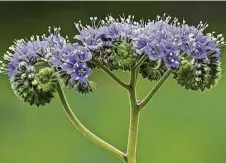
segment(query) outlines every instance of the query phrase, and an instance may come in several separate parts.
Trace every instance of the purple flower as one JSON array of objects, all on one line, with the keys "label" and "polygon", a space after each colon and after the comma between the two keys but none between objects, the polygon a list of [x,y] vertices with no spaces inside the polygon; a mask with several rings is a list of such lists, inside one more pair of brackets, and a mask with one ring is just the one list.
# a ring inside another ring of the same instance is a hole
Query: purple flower
[{"label": "purple flower", "polygon": [[132,43],[133,47],[136,49],[136,53],[139,54],[143,54],[145,50],[145,48],[150,40],[147,36],[142,36],[144,37],[139,37],[134,39]]},{"label": "purple flower", "polygon": [[4,56],[4,60],[7,62],[5,63],[4,64],[1,60],[0,63],[3,63],[0,67],[0,71],[3,73],[8,73],[8,75],[10,79],[19,74],[20,75],[24,77],[27,75],[31,78],[35,74],[29,74],[31,69],[30,67],[35,68],[36,63],[49,63],[50,59],[51,61],[52,59],[55,64],[53,65],[56,66],[61,63],[59,63],[60,54],[55,54],[56,58],[52,58],[52,54],[57,52],[57,50],[63,46],[64,42],[67,40],[60,36],[59,32],[60,28],[54,28],[54,33],[52,34],[49,30],[50,34],[48,36],[44,35],[42,37],[36,36],[37,37],[32,36],[29,40],[27,38],[26,40],[22,39],[14,41],[14,44],[8,49],[10,49]]},{"label": "purple flower", "polygon": [[101,34],[100,34],[99,38],[103,41],[111,41],[112,40],[110,35],[108,35],[103,33]]},{"label": "purple flower", "polygon": [[64,52],[57,50],[55,51],[54,51],[52,56],[51,61],[53,67],[57,67],[63,64],[62,57],[62,53]]},{"label": "purple flower", "polygon": [[12,61],[11,61],[8,66],[8,74],[9,78],[13,77],[16,72],[17,67],[18,63],[16,63]]},{"label": "purple flower", "polygon": [[78,63],[80,64],[75,64],[73,67],[71,74],[72,80],[77,81],[84,83],[88,81],[88,77],[91,73],[93,71],[84,64],[82,63]]},{"label": "purple flower", "polygon": [[163,60],[167,68],[178,68],[179,64],[179,58],[180,60],[179,54],[179,50],[169,50],[165,53],[165,57],[164,55]]},{"label": "purple flower", "polygon": [[49,35],[47,36],[43,35],[43,40],[47,41],[48,43],[49,45],[50,43],[51,48],[59,48],[63,47],[63,46],[67,41],[67,39],[66,39],[60,35],[60,30],[61,30],[60,26],[59,28],[53,28],[53,32],[51,32],[51,27],[49,27]]},{"label": "purple flower", "polygon": [[[7,52],[7,54],[5,54],[5,60],[9,61],[8,62],[2,69],[8,73],[9,78],[11,78],[17,73],[24,73],[24,70],[25,72],[27,66],[32,66],[38,62],[41,61],[47,61],[45,60],[49,58],[49,53],[50,53],[49,49],[50,49],[48,44],[46,44],[47,42],[38,39],[38,37],[35,41],[34,37],[31,37],[31,40],[27,41],[23,40],[23,39],[15,41],[15,44],[10,47],[11,52]],[[21,69],[21,67],[22,63],[25,67],[25,69]]]},{"label": "purple flower", "polygon": [[62,48],[55,51],[55,53],[53,53],[52,62],[52,63],[55,67],[59,67],[63,64],[74,64],[78,62],[86,62],[91,60],[92,59],[92,55],[87,48],[83,47],[76,43],[73,44],[67,43]]},{"label": "purple flower", "polygon": [[195,58],[203,58],[207,56],[207,50],[205,44],[195,41],[192,41],[188,44],[187,55],[191,56]]},{"label": "purple flower", "polygon": [[79,33],[79,34],[74,37],[76,39],[81,41],[85,47],[89,48],[92,51],[98,51],[98,52],[106,48],[110,48],[115,42],[125,41],[125,40],[129,41],[133,38],[139,35],[141,29],[139,23],[136,23],[132,21],[133,17],[130,16],[127,18],[114,19],[112,16],[109,16],[104,19],[106,20],[102,20],[98,23],[96,22],[97,18],[92,18],[91,16],[91,20],[92,26],[84,26],[80,23],[82,22],[76,23],[76,27]]},{"label": "purple flower", "polygon": [[[88,80],[88,77],[91,73],[90,69],[87,67],[86,66],[86,62],[90,61],[92,59],[92,55],[88,49],[88,48],[82,46],[77,43],[72,44],[68,42],[67,44],[63,44],[65,45],[61,48],[60,48],[54,52],[52,57],[51,62],[53,66],[59,68],[61,72],[65,73],[71,76],[72,81],[75,81],[84,82]],[[84,71],[84,75],[83,73]]]},{"label": "purple flower", "polygon": [[79,28],[79,24],[76,25],[76,26],[79,32],[79,34],[74,37],[76,39],[82,42],[84,46],[88,48],[93,51],[98,51],[101,46],[101,41],[97,38],[99,37],[99,33],[97,29],[90,27],[90,26],[86,28],[82,26],[81,27],[82,29]]},{"label": "purple flower", "polygon": [[108,26],[104,26],[99,29],[99,31],[100,35],[104,36],[103,35],[107,36],[113,40],[115,40],[119,38],[120,36],[120,32],[121,32],[120,28],[121,28],[119,23],[113,22],[115,23],[113,23]]},{"label": "purple flower", "polygon": [[157,60],[162,58],[165,54],[164,52],[166,48],[164,43],[162,42],[156,41],[158,40],[154,40],[150,42],[150,44],[149,42],[145,48],[145,50],[144,50],[147,55],[149,56],[150,60]]},{"label": "purple flower", "polygon": [[73,54],[75,58],[75,60],[77,60],[79,62],[86,62],[91,60],[92,59],[92,55],[88,50],[87,48],[80,46],[78,46],[73,49]]}]

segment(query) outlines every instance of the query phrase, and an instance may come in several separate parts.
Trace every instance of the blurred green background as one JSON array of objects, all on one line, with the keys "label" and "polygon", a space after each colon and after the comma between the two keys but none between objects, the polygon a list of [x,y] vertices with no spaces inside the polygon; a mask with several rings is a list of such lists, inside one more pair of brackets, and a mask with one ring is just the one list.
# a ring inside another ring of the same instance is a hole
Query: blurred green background
[{"label": "blurred green background", "polygon": [[[148,105],[141,113],[138,146],[138,163],[226,163],[226,62],[226,58],[222,51],[222,57],[223,76],[217,86],[213,89],[204,93],[187,91],[182,88],[170,78]],[[7,76],[0,75],[0,163],[121,163],[113,155],[96,146],[74,129],[67,118],[62,108],[58,95],[50,105],[42,108],[30,107],[15,97],[11,89]],[[27,37],[36,34],[46,33],[48,26],[61,26],[63,34],[67,34],[71,38],[76,32],[73,22],[80,20],[87,24],[90,16],[97,16],[102,18],[110,13],[114,16],[125,14],[134,14],[136,18],[153,19],[158,15],[165,13],[184,19],[190,24],[197,24],[201,20],[210,24],[208,30],[214,30],[218,33],[223,33],[226,37],[226,2],[0,2],[0,54],[4,53],[12,43],[13,39]],[[129,115],[129,106],[127,93],[107,76],[99,71],[95,71],[91,77],[98,85],[98,89],[93,93],[86,96],[80,96],[71,91],[66,90],[67,97],[75,113],[89,129],[122,150],[126,149]],[[139,79],[138,86],[139,97],[144,97],[154,83]],[[123,79],[128,79],[128,74],[116,72]]]}]

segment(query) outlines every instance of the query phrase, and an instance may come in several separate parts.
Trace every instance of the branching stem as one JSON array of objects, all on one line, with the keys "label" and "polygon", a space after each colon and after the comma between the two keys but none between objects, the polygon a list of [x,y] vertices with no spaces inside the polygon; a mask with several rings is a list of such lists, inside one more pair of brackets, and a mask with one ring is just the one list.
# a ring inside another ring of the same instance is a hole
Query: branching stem
[{"label": "branching stem", "polygon": [[97,60],[93,60],[93,63],[100,68],[113,79],[115,80],[113,81],[115,81],[124,88],[128,90],[129,89],[129,85],[124,82],[118,78],[115,74],[110,71],[112,70],[110,70],[99,61]]},{"label": "branching stem", "polygon": [[135,69],[139,68],[142,64],[148,57],[147,55],[144,55],[141,57],[140,58],[134,67],[134,69]]},{"label": "branching stem", "polygon": [[129,95],[130,103],[130,120],[128,138],[127,150],[126,154],[109,144],[94,134],[90,131],[83,125],[81,123],[78,119],[74,114],[68,103],[63,91],[62,88],[58,82],[58,85],[57,90],[63,106],[66,113],[73,125],[85,136],[93,142],[95,143],[104,149],[112,153],[125,163],[136,163],[136,156],[138,131],[139,121],[139,113],[144,106],[149,102],[154,95],[159,89],[165,81],[170,75],[172,71],[171,69],[168,70],[159,81],[148,94],[140,103],[137,102],[136,91],[136,85],[138,74],[139,68],[142,64],[147,58],[148,57],[144,55],[144,56],[139,57],[137,63],[131,66],[130,82],[127,84],[125,83],[112,73],[106,66],[102,65],[100,61],[96,60],[93,60],[94,65],[95,64],[111,77],[119,84],[128,91]]},{"label": "branching stem", "polygon": [[136,95],[136,88],[137,74],[137,70],[135,66],[132,66],[131,69],[130,86],[129,92],[130,102],[130,121],[128,138],[127,151],[127,163],[136,163],[136,150],[138,133],[139,119],[139,114],[137,102]]},{"label": "branching stem", "polygon": [[74,114],[72,110],[69,105],[62,88],[58,82],[57,90],[64,109],[68,117],[72,123],[77,129],[77,130],[93,142],[95,143],[104,149],[112,153],[118,157],[118,158],[124,162],[126,162],[126,155],[122,152],[116,148],[106,142],[100,138],[98,137],[86,128],[78,119]]},{"label": "branching stem", "polygon": [[172,72],[172,71],[173,70],[169,69],[158,82],[148,94],[141,102],[138,107],[139,112],[151,99],[159,89],[166,80],[167,78],[168,80],[168,78]]}]

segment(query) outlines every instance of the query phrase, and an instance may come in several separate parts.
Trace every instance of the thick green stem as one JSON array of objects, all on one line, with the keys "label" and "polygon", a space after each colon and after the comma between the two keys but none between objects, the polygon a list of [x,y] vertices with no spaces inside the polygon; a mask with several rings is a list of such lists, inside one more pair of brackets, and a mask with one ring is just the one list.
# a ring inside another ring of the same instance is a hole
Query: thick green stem
[{"label": "thick green stem", "polygon": [[118,157],[118,158],[124,162],[126,162],[126,155],[122,152],[116,148],[106,142],[98,137],[90,131],[82,124],[81,123],[78,119],[74,114],[68,103],[64,93],[62,89],[62,88],[58,82],[57,90],[64,109],[68,117],[72,123],[78,130],[79,131],[85,136],[93,142],[95,143],[104,149],[112,153]]},{"label": "thick green stem", "polygon": [[158,82],[148,94],[141,102],[138,107],[139,112],[151,99],[162,85],[168,78],[172,72],[172,71],[173,70],[169,69]]},{"label": "thick green stem", "polygon": [[138,133],[139,119],[139,113],[137,109],[133,108],[132,110],[131,108],[130,115],[130,125],[128,141],[127,152],[127,163],[136,163],[136,154],[137,156],[136,152],[137,142]]},{"label": "thick green stem", "polygon": [[128,138],[127,151],[127,163],[136,163],[136,151],[138,132],[139,118],[139,114],[138,107],[136,99],[136,90],[135,86],[136,86],[137,75],[137,71],[135,67],[132,67],[131,70],[130,87],[129,93],[130,101],[130,121]]}]

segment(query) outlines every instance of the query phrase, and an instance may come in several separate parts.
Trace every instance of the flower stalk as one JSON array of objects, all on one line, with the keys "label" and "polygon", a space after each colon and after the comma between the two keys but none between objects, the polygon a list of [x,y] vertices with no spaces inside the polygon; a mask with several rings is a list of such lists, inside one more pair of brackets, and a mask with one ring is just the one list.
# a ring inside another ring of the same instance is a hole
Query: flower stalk
[{"label": "flower stalk", "polygon": [[173,70],[169,69],[158,82],[148,94],[140,103],[138,106],[138,110],[140,111],[152,98],[155,94],[160,88],[162,85],[168,78],[172,72],[172,71]]},{"label": "flower stalk", "polygon": [[81,133],[90,140],[99,146],[108,151],[112,153],[117,157],[124,162],[125,162],[125,154],[111,145],[107,143],[103,140],[94,134],[85,127],[78,119],[73,112],[69,105],[65,95],[62,88],[60,84],[58,82],[57,89],[58,93],[64,109],[68,117],[72,123],[80,133]]},{"label": "flower stalk", "polygon": [[100,61],[96,60],[93,59],[93,63],[100,68],[107,74],[117,83],[124,88],[128,90],[129,89],[129,85],[124,82],[120,79],[106,67],[107,66],[102,65]]},{"label": "flower stalk", "polygon": [[139,112],[137,103],[136,90],[137,71],[137,70],[135,66],[132,66],[131,69],[130,87],[129,93],[130,105],[130,121],[128,138],[127,151],[127,163],[136,163],[136,150],[138,133],[139,119]]}]

